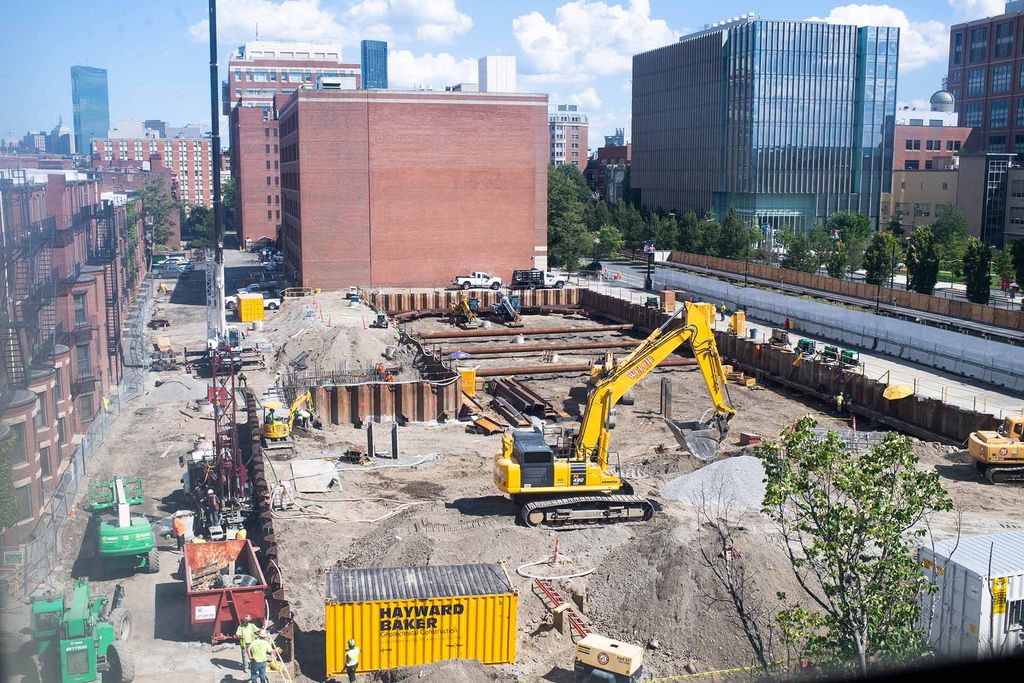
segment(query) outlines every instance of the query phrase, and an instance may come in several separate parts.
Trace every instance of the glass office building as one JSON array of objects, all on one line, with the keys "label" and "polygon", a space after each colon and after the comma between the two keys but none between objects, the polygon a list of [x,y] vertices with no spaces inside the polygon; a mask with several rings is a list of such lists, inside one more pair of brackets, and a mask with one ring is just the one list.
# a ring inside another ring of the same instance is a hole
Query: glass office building
[{"label": "glass office building", "polygon": [[106,69],[84,66],[72,66],[71,71],[75,148],[78,154],[91,155],[91,139],[106,139],[110,128],[107,74]]},{"label": "glass office building", "polygon": [[363,40],[360,45],[361,85],[362,89],[388,89],[387,51],[387,43],[383,41],[369,40]]},{"label": "glass office building", "polygon": [[771,20],[746,17],[683,37],[680,42],[633,57],[633,154],[631,181],[645,206],[679,212],[712,210],[721,217],[732,206],[751,224],[775,226],[785,224],[804,231],[839,209],[867,213],[877,225],[881,195],[891,188],[899,29]]}]

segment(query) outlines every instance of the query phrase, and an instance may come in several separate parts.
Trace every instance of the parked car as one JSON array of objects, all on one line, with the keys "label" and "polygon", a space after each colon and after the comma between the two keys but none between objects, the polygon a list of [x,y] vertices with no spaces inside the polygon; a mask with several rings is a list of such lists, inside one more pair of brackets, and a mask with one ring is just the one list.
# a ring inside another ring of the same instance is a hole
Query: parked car
[{"label": "parked car", "polygon": [[456,276],[453,280],[454,285],[465,290],[477,288],[489,288],[493,290],[499,290],[502,285],[502,279],[484,272],[477,271],[465,276]]},{"label": "parked car", "polygon": [[180,265],[190,264],[191,263],[186,257],[178,255],[180,256],[170,256],[166,258],[155,265],[161,266]]},{"label": "parked car", "polygon": [[562,288],[566,285],[565,277],[553,273],[549,271],[544,271],[537,269],[514,270],[510,286],[513,289]]}]

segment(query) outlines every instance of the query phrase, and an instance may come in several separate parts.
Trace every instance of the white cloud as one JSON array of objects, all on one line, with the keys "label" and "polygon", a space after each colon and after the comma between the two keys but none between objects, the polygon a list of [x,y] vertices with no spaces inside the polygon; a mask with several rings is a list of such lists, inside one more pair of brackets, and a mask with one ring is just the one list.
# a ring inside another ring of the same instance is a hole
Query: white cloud
[{"label": "white cloud", "polygon": [[[448,43],[473,28],[473,19],[468,15],[457,10],[456,0],[361,0],[339,14],[321,4],[321,0],[220,0],[218,4],[218,37],[221,42],[242,42],[255,39],[258,27],[260,38],[272,40],[329,40],[350,46],[365,37],[389,40],[406,40],[415,38],[425,42]],[[195,41],[206,42],[208,34],[208,22],[204,20],[189,26],[189,32]]]},{"label": "white cloud", "polygon": [[1005,6],[1005,0],[948,0],[948,4],[957,11],[957,14],[966,19],[970,20],[983,18],[1003,14]]},{"label": "white cloud", "polygon": [[886,5],[852,4],[833,8],[829,15],[823,18],[813,17],[809,19],[839,24],[854,24],[860,26],[891,26],[900,28],[900,56],[899,67],[901,72],[912,71],[938,59],[945,59],[948,53],[948,27],[941,22],[933,20],[912,23],[903,10]]},{"label": "white cloud", "polygon": [[559,76],[564,80],[584,73],[589,77],[624,73],[630,71],[632,54],[668,44],[676,40],[679,34],[663,20],[651,18],[649,0],[629,0],[627,5],[607,3],[601,0],[575,0],[557,7],[552,21],[536,11],[516,17],[512,24],[513,34],[523,53],[524,72],[528,74],[546,74]]},{"label": "white cloud", "polygon": [[477,82],[477,61],[473,59],[458,59],[447,53],[417,55],[407,50],[389,50],[388,61],[389,86],[394,87],[430,86],[440,91],[444,86],[462,82]]},{"label": "white cloud", "polygon": [[569,103],[577,104],[590,110],[595,110],[600,108],[602,104],[601,98],[598,95],[595,87],[588,87],[571,95],[569,99]]}]

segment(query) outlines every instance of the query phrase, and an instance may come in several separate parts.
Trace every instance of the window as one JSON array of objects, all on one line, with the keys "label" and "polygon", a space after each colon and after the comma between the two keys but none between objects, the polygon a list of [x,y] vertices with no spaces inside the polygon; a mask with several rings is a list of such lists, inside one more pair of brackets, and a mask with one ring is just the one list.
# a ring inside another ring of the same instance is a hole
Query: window
[{"label": "window", "polygon": [[929,217],[931,214],[931,205],[927,203],[914,203],[913,215],[916,217]]},{"label": "window", "polygon": [[906,160],[904,168],[907,170],[920,170],[920,160]]},{"label": "window", "polygon": [[73,294],[74,321],[76,325],[81,325],[87,323],[87,294],[83,292]]},{"label": "window", "polygon": [[995,35],[996,35],[995,46],[995,57],[998,58],[1011,56],[1013,52],[1013,22],[1008,22],[997,25]]},{"label": "window", "polygon": [[988,138],[987,152],[1006,152],[1007,140],[1005,135],[993,135]]},{"label": "window", "polygon": [[[1014,153],[1019,154],[1024,154],[1024,135],[1016,135],[1015,138],[1014,149]],[[1022,187],[1022,192],[1024,192],[1024,187]],[[1023,193],[1020,197],[1024,197]]]},{"label": "window", "polygon": [[13,432],[14,438],[10,455],[10,462],[16,465],[27,461],[27,454],[25,434],[25,423],[17,423],[10,426]]},{"label": "window", "polygon": [[992,102],[990,106],[989,125],[992,128],[1005,128],[1008,124],[1008,112],[1009,106],[1007,100],[997,100]]},{"label": "window", "polygon": [[991,86],[992,93],[1004,93],[1009,92],[1012,72],[1012,65],[1006,64],[992,67]]},{"label": "window", "polygon": [[268,154],[270,153],[270,145],[268,144],[266,145],[265,146],[265,153]]},{"label": "window", "polygon": [[94,418],[93,405],[93,394],[85,394],[78,399],[78,408],[80,412],[81,418],[84,421],[90,421]]},{"label": "window", "polygon": [[1007,607],[1007,616],[1005,624],[1006,632],[1021,630],[1024,626],[1024,599],[1020,600],[1009,601]]},{"label": "window", "polygon": [[1018,225],[1024,225],[1024,207],[1016,206],[1009,206],[1009,220],[1011,224]]},{"label": "window", "polygon": [[942,189],[944,190],[948,190],[948,184],[947,182],[943,182],[942,185]]},{"label": "window", "polygon": [[932,170],[933,166],[933,160],[929,159],[925,161],[925,170]]},{"label": "window", "polygon": [[54,391],[55,401],[59,401],[64,399],[63,382],[63,370],[59,367],[55,369],[55,389]]},{"label": "window", "polygon": [[987,57],[987,27],[980,27],[970,31],[969,60],[971,63],[982,61]]},{"label": "window", "polygon": [[272,203],[272,195],[267,195],[267,203],[268,205]]},{"label": "window", "polygon": [[929,122],[929,126],[936,127],[940,127],[943,125],[943,121],[940,119],[930,119]]},{"label": "window", "polygon": [[272,220],[272,210],[268,210],[267,213],[267,218],[268,220]]},{"label": "window", "polygon": [[[1024,180],[1013,180],[1010,185],[1010,189],[1011,197],[1016,198],[1024,198]],[[1017,136],[1018,140],[1024,142],[1024,136]]]},{"label": "window", "polygon": [[905,149],[908,150],[913,150],[913,143],[914,141],[910,139],[907,139],[905,143]]},{"label": "window", "polygon": [[67,443],[65,429],[65,419],[62,417],[58,419],[57,423],[58,439],[58,445],[64,445]]},{"label": "window", "polygon": [[271,185],[271,178],[272,177],[268,176],[266,178],[266,185],[269,186]]},{"label": "window", "polygon": [[918,119],[911,118],[910,120],[909,118],[909,125],[914,126],[923,126],[924,124],[924,118]]},{"label": "window", "polygon": [[48,423],[46,411],[46,405],[45,394],[41,393],[37,394],[36,403],[36,412],[33,419],[34,425],[37,429],[47,427]]},{"label": "window", "polygon": [[40,467],[42,476],[47,477],[52,476],[52,468],[50,456],[50,452],[51,450],[49,446],[39,447],[40,459]]},{"label": "window", "polygon": [[980,102],[966,102],[964,109],[964,125],[968,127],[981,127],[983,120],[982,106]]},{"label": "window", "polygon": [[985,69],[968,69],[967,92],[967,96],[980,96],[985,94]]},{"label": "window", "polygon": [[89,352],[89,344],[82,344],[77,346],[76,347],[76,357],[78,373],[80,377],[88,376],[88,372],[91,364],[91,360]]},{"label": "window", "polygon": [[31,483],[16,489],[19,505],[19,521],[27,520],[32,518],[31,489]]},{"label": "window", "polygon": [[280,211],[278,208],[276,211],[275,209],[276,219],[279,220],[280,220]]},{"label": "window", "polygon": [[953,38],[954,42],[953,59],[953,64],[962,64],[963,60],[963,33],[956,33]]}]

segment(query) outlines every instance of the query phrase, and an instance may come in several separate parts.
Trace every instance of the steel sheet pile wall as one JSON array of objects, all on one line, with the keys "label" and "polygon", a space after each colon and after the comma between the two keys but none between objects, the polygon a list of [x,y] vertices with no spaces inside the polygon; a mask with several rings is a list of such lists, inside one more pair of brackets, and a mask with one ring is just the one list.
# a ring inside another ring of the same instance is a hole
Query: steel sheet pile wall
[{"label": "steel sheet pile wall", "polygon": [[[834,366],[817,361],[805,361],[794,367],[795,352],[781,350],[718,330],[715,334],[720,355],[745,371],[761,374],[761,379],[770,379],[827,402],[841,391],[851,399],[854,412],[923,438],[942,437],[961,444],[974,430],[995,428],[999,422],[993,415],[963,409],[944,404],[940,400],[911,397],[891,402],[881,396],[887,385],[861,375],[843,371]],[[644,330],[654,329],[668,316],[658,311],[590,291],[584,291],[580,299],[583,306],[636,324]]]},{"label": "steel sheet pile wall", "polygon": [[[479,299],[481,310],[488,309],[500,300],[502,292],[489,290],[472,290],[465,292],[457,290],[434,290],[427,292],[390,293],[374,292],[370,298],[370,303],[377,311],[382,309],[390,315],[415,311],[447,311],[450,305],[462,294]],[[561,289],[515,290],[512,294],[521,298],[521,306],[526,307],[571,306],[578,304],[581,290],[569,287]]]},{"label": "steel sheet pile wall", "polygon": [[[824,293],[832,293],[873,301],[878,295],[878,288],[873,285],[784,269],[720,258],[675,251],[669,257],[670,262],[724,271],[740,275],[747,274],[751,277],[771,280],[785,284],[820,290]],[[1017,330],[1024,330],[1024,312],[938,297],[914,292],[882,287],[880,296],[882,300],[899,306]]]},{"label": "steel sheet pile wall", "polygon": [[373,382],[310,388],[316,409],[324,421],[338,425],[344,424],[361,425],[368,420],[379,421],[383,418],[390,418],[400,423],[440,421],[455,418],[461,406],[461,392],[457,373],[447,370],[449,377],[440,380],[400,382]]},{"label": "steel sheet pile wall", "polygon": [[260,439],[261,421],[254,391],[246,387],[243,391],[250,444],[242,443],[244,454],[247,450],[251,455],[249,462],[250,476],[257,502],[258,520],[258,538],[254,539],[254,544],[260,548],[257,556],[268,586],[267,600],[269,605],[268,617],[278,629],[276,644],[282,648],[285,661],[294,661],[294,625],[282,575],[278,566],[279,549],[276,541],[271,504],[271,490],[266,477],[263,450]]}]

